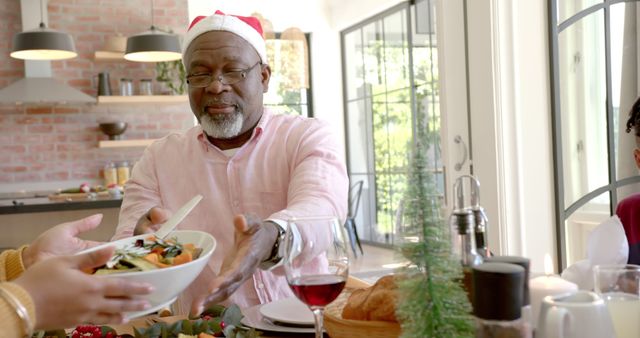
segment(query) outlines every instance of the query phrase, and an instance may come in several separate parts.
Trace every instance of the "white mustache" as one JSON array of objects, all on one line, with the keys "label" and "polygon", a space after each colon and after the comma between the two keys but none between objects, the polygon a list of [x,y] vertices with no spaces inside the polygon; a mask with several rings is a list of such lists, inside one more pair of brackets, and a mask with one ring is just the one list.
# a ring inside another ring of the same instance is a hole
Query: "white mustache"
[{"label": "white mustache", "polygon": [[233,103],[220,98],[214,97],[215,98],[206,101],[205,104],[205,108],[206,106],[219,105],[221,104],[226,105],[231,105],[235,106],[237,105]]},{"label": "white mustache", "polygon": [[238,107],[236,104],[224,102],[217,102],[213,103],[208,103],[204,105],[202,109],[203,113],[206,113],[208,107],[214,106],[225,105],[232,106],[234,107],[236,111],[238,111]]}]

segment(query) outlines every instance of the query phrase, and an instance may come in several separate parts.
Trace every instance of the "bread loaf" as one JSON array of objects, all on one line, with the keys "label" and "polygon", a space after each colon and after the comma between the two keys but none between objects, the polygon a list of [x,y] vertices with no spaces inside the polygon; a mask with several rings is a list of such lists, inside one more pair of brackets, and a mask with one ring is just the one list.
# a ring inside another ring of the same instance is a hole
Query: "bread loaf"
[{"label": "bread loaf", "polygon": [[388,275],[381,278],[372,286],[368,288],[355,290],[348,299],[343,309],[342,315],[343,319],[363,320],[386,321],[397,322],[395,313],[398,296],[397,284],[393,275]]}]

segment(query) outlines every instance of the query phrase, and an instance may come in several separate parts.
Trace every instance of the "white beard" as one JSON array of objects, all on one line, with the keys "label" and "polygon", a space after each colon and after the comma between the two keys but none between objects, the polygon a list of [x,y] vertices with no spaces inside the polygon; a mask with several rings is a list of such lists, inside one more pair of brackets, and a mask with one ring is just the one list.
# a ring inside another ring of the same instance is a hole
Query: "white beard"
[{"label": "white beard", "polygon": [[202,115],[200,121],[203,129],[207,135],[215,139],[228,139],[239,135],[241,131],[243,123],[243,113],[237,111],[229,116],[225,114],[217,116],[206,114]]}]

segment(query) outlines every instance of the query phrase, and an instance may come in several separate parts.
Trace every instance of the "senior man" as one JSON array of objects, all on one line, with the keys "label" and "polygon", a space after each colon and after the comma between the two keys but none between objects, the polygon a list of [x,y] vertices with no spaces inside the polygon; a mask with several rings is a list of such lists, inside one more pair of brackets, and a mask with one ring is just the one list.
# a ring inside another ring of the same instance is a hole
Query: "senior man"
[{"label": "senior man", "polygon": [[[212,16],[194,18],[186,35],[183,48],[183,60],[187,73],[190,106],[200,124],[182,133],[171,134],[149,146],[133,170],[131,179],[126,185],[116,238],[152,231],[194,195],[201,194],[205,197],[177,228],[207,231],[217,239],[218,245],[208,265],[192,285],[183,294],[173,308],[184,314],[190,305],[192,314],[200,313],[205,305],[226,301],[246,307],[292,296],[281,268],[277,268],[282,252],[282,241],[287,218],[314,215],[334,215],[343,221],[346,217],[348,180],[341,150],[329,125],[316,119],[285,115],[274,115],[263,106],[263,94],[267,92],[271,71],[267,62],[265,45],[260,24],[256,18],[227,15],[218,11]],[[301,240],[312,237],[315,233],[300,233]]]}]

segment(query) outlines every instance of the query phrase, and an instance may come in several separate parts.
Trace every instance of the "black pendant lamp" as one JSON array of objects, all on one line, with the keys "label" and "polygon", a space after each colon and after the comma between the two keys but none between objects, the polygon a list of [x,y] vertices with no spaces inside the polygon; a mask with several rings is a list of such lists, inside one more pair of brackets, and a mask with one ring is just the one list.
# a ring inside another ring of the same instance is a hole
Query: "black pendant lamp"
[{"label": "black pendant lamp", "polygon": [[41,21],[39,27],[33,30],[17,33],[13,39],[13,48],[10,56],[14,58],[26,60],[59,60],[73,58],[77,56],[73,39],[69,34],[50,29],[44,24],[43,13],[43,2],[41,1],[40,6]]},{"label": "black pendant lamp", "polygon": [[130,37],[127,40],[126,49],[124,57],[127,60],[139,62],[158,62],[178,60],[182,57],[179,40],[177,35],[161,31],[154,26],[153,21],[153,0],[151,0],[151,19],[152,23],[150,30]]}]

